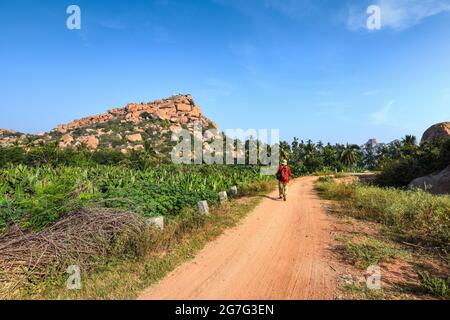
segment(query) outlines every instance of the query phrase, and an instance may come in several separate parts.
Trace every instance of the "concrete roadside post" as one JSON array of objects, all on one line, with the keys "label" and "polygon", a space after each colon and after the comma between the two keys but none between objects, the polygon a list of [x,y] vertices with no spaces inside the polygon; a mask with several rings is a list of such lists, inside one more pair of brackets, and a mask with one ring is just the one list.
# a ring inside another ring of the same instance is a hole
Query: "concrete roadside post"
[{"label": "concrete roadside post", "polygon": [[228,196],[226,191],[222,191],[224,192],[220,192],[219,195],[219,202],[222,204],[226,203],[228,200]]},{"label": "concrete roadside post", "polygon": [[210,215],[209,208],[207,201],[200,201],[198,204],[198,210],[200,215]]},{"label": "concrete roadside post", "polygon": [[152,225],[160,230],[164,230],[164,218],[163,216],[159,216],[157,217],[153,217],[148,219],[147,222],[150,225]]}]

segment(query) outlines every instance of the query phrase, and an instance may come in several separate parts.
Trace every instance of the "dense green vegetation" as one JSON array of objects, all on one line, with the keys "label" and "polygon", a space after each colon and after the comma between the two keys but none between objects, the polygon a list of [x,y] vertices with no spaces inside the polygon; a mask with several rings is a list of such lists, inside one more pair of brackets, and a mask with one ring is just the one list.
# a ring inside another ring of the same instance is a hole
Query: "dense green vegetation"
[{"label": "dense green vegetation", "polygon": [[22,165],[12,165],[0,170],[0,228],[5,228],[15,222],[21,221],[25,226],[40,228],[58,220],[60,216],[76,208],[90,206],[126,209],[146,216],[161,215],[177,215],[183,208],[195,206],[199,200],[207,200],[211,203],[216,203],[218,191],[228,190],[234,184],[244,188],[252,183],[269,179],[260,175],[258,167],[228,166],[185,166],[165,165],[155,168],[135,169],[122,165],[96,165],[89,167],[81,167],[66,165],[53,167],[49,165],[35,167]]},{"label": "dense green vegetation", "polygon": [[344,145],[338,144],[334,145],[328,144],[324,145],[321,141],[316,144],[309,140],[306,143],[294,137],[294,141],[290,145],[286,142],[282,142],[280,145],[280,153],[283,158],[289,159],[289,163],[292,168],[295,175],[311,174],[319,171],[326,172],[344,171],[351,169],[353,170],[364,169],[358,162],[361,157],[358,145]]},{"label": "dense green vegetation", "polygon": [[97,164],[106,165],[125,165],[132,168],[143,169],[157,165],[161,163],[169,163],[170,158],[167,154],[163,155],[156,155],[151,145],[143,145],[147,148],[141,152],[132,150],[127,153],[123,153],[116,149],[104,148],[100,148],[95,151],[88,150],[85,146],[81,145],[76,148],[72,148],[60,149],[55,141],[54,143],[42,143],[38,146],[27,148],[16,146],[6,148],[0,147],[0,169],[10,165],[20,165],[34,166],[49,165],[54,167],[63,165],[67,165],[81,167],[89,167]]},{"label": "dense green vegetation", "polygon": [[[244,185],[267,179],[259,176],[258,167],[244,166],[172,166],[166,153],[158,153],[148,144],[143,151],[132,151],[125,154],[113,149],[101,148],[96,151],[90,151],[82,146],[61,150],[56,143],[48,143],[27,149],[18,146],[0,149],[0,229],[4,229],[13,223],[20,221],[26,226],[39,228],[58,220],[61,215],[75,208],[86,206],[108,207],[128,210],[149,216],[176,214],[186,207],[192,207],[200,200],[216,201],[217,191],[228,190],[233,184]],[[353,170],[382,170],[377,180],[380,185],[402,187],[418,176],[424,175],[443,168],[450,163],[450,139],[417,145],[415,138],[407,135],[403,140],[381,146],[375,151],[369,146],[362,148],[355,145],[334,145],[300,141],[296,138],[290,145],[285,142],[281,143],[281,156],[288,159],[295,175]],[[410,195],[411,203],[426,196],[420,194]],[[401,191],[383,190],[392,193]],[[388,197],[384,203],[390,202]]]},{"label": "dense green vegetation", "polygon": [[[407,185],[414,179],[443,169],[450,164],[450,139],[445,139],[419,144],[414,136],[408,136],[388,144],[371,145],[367,144],[363,146],[351,145],[314,143],[310,140],[305,142],[295,138],[291,144],[284,142],[280,142],[280,151],[282,158],[288,159],[293,172],[297,176],[319,172],[363,171],[368,170],[380,172],[377,182],[381,185],[386,186],[403,187]],[[143,169],[163,163],[171,163],[169,155],[172,145],[156,146],[149,143],[144,143],[144,150],[140,152],[134,151],[124,154],[118,150],[101,146],[97,151],[92,152],[81,146],[61,150],[56,143],[43,143],[30,148],[16,146],[7,148],[0,147],[0,168],[10,164],[22,164],[32,166],[47,164],[54,166],[62,165],[91,166],[97,164],[103,164],[110,165],[123,164],[136,169]],[[249,141],[244,143],[248,147]]]},{"label": "dense green vegetation", "polygon": [[381,185],[385,186],[404,187],[417,177],[423,176],[443,169],[450,164],[450,139],[446,139],[418,144],[415,136],[407,136],[403,139],[395,141],[389,144],[375,146],[368,144],[363,146],[338,144],[333,145],[320,142],[316,144],[309,140],[305,142],[295,138],[291,145],[283,141],[280,146],[282,156],[288,159],[295,175],[310,174],[317,172],[330,172],[375,170],[380,172],[377,182]]},{"label": "dense green vegetation", "polygon": [[448,251],[450,247],[450,196],[434,196],[421,190],[409,191],[404,191],[392,188],[381,188],[357,183],[349,184],[340,184],[330,179],[321,179],[316,186],[323,196],[327,198],[341,201],[346,213],[354,217],[377,222],[386,226],[395,238],[405,241],[433,246],[438,246]]},{"label": "dense green vegetation", "polygon": [[443,139],[432,143],[428,142],[418,145],[414,143],[404,144],[404,151],[384,159],[380,168],[382,171],[376,180],[380,185],[396,187],[402,187],[407,185],[416,178],[427,175],[445,168],[450,164],[450,139]]}]

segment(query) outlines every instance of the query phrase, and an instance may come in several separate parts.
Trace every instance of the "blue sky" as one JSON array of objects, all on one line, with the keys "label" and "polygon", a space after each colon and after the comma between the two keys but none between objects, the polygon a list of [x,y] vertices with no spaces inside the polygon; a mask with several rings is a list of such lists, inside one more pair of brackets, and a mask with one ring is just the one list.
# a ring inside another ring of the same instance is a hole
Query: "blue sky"
[{"label": "blue sky", "polygon": [[[281,138],[289,140],[293,137],[334,142],[348,142],[361,143],[374,136],[384,143],[411,133],[420,137],[426,128],[435,123],[450,120],[450,0],[339,0],[212,0],[80,1],[17,1],[0,1],[0,127],[35,133],[48,130],[73,119],[104,112],[111,107],[121,107],[130,102],[150,101],[178,93],[191,93],[206,115],[217,122],[222,129],[237,128],[280,128]],[[381,7],[382,30],[370,32],[365,26],[367,8],[371,3]],[[81,8],[82,30],[67,30],[66,25],[66,8],[74,3]]]}]

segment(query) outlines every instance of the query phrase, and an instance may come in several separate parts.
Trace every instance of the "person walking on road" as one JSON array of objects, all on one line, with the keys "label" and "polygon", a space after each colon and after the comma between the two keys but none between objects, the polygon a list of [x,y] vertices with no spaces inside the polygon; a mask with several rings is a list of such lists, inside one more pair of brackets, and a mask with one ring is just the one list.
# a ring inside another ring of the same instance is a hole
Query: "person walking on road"
[{"label": "person walking on road", "polygon": [[282,200],[287,201],[288,184],[289,184],[290,178],[292,174],[291,171],[290,167],[288,165],[287,160],[283,160],[281,166],[279,166],[276,176],[278,181],[279,181],[279,199],[284,199]]}]

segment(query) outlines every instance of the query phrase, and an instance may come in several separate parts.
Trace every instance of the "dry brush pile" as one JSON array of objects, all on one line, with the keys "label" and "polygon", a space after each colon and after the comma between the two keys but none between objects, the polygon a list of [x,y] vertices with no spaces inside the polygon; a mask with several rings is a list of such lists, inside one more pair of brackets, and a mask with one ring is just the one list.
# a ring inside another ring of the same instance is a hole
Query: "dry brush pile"
[{"label": "dry brush pile", "polygon": [[40,231],[25,229],[15,226],[0,238],[0,285],[13,287],[23,281],[30,281],[34,278],[46,276],[52,272],[62,272],[70,265],[77,265],[85,271],[95,267],[97,263],[109,257],[129,254],[135,256],[141,255],[145,249],[145,241],[141,241],[148,227],[144,219],[136,214],[114,210],[102,209],[81,209],[68,214],[55,224]]}]

